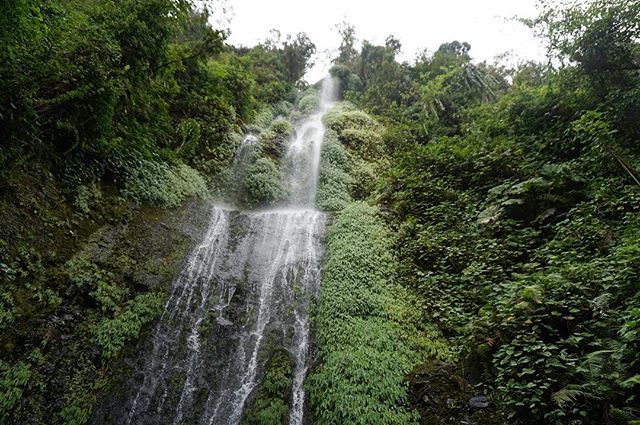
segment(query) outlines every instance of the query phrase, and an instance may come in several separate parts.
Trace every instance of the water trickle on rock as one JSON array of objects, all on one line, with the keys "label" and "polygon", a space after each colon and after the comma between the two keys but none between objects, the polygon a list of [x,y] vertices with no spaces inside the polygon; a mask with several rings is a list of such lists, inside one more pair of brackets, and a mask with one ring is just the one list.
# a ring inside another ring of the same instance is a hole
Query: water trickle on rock
[{"label": "water trickle on rock", "polygon": [[[117,423],[138,424],[174,424],[239,425],[248,401],[259,385],[265,366],[275,347],[284,347],[290,354],[293,370],[289,418],[290,425],[303,424],[305,395],[303,383],[309,366],[310,336],[309,307],[319,292],[325,216],[314,208],[324,127],[321,118],[333,102],[334,80],[326,77],[322,85],[319,110],[296,126],[296,138],[290,142],[283,159],[285,182],[289,186],[290,200],[283,208],[264,211],[240,211],[218,207],[213,208],[208,228],[200,244],[193,250],[181,274],[174,284],[171,295],[153,335],[153,348],[146,358],[144,366],[131,380],[131,387],[126,391],[126,405],[115,414]],[[259,141],[249,134],[237,151],[233,173],[241,173],[244,168],[242,164]]]}]

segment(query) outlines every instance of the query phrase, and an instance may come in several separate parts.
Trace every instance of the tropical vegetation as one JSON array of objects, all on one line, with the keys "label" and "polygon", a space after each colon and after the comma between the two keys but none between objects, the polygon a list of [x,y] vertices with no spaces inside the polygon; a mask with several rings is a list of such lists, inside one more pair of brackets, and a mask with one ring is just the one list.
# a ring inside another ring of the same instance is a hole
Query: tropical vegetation
[{"label": "tropical vegetation", "polygon": [[[452,40],[410,62],[400,62],[401,41],[390,35],[383,45],[358,40],[357,28],[347,23],[337,26],[342,38],[329,73],[339,82],[339,101],[322,117],[326,130],[322,147],[316,207],[329,215],[320,299],[313,308],[314,360],[306,384],[312,424],[640,424],[640,90],[640,1],[591,0],[583,2],[539,2],[539,17],[524,21],[549,48],[546,63],[474,62],[470,43]],[[277,205],[287,196],[280,169],[285,144],[294,134],[294,123],[318,109],[320,87],[304,82],[316,49],[308,35],[274,36],[251,48],[227,45],[227,33],[209,25],[209,13],[185,0],[12,0],[0,6],[0,383],[0,416],[6,424],[87,424],[98,396],[115,389],[127,352],[143,349],[151,327],[161,313],[168,288],[192,242],[178,221],[202,227],[198,206],[213,198],[249,209]],[[293,366],[286,350],[272,356],[242,421],[247,424],[286,424]],[[243,161],[233,159],[247,133],[256,137]]]}]

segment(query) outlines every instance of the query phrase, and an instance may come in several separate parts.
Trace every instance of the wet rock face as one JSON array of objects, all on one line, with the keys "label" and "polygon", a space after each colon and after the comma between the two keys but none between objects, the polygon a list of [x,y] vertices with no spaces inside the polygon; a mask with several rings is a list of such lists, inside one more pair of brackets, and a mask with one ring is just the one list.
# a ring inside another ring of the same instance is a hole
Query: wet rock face
[{"label": "wet rock face", "polygon": [[[324,214],[311,210],[281,210],[261,212],[239,212],[215,207],[211,213],[208,228],[185,262],[182,270],[173,285],[162,316],[147,343],[136,350],[139,354],[130,358],[128,376],[94,417],[94,424],[181,424],[186,423],[239,424],[246,406],[258,403],[259,409],[277,399],[278,408],[269,414],[287,418],[290,410],[292,423],[298,414],[301,423],[304,397],[303,382],[309,360],[309,331],[308,312],[311,300],[318,295],[324,228]],[[267,377],[280,383],[260,386],[267,368]],[[270,362],[281,366],[268,368]]]},{"label": "wet rock face", "polygon": [[[4,193],[0,205],[0,263],[24,269],[26,273],[16,273],[11,282],[1,281],[0,286],[4,294],[9,289],[14,305],[14,323],[0,329],[0,358],[8,365],[27,365],[24,369],[30,376],[26,382],[17,386],[22,396],[7,411],[2,412],[1,424],[42,424],[61,423],[60,415],[64,414],[68,423],[77,423],[91,412],[93,404],[104,397],[100,392],[112,385],[112,379],[129,371],[127,364],[120,361],[120,353],[107,361],[103,355],[103,348],[95,341],[93,329],[103,321],[112,319],[140,294],[165,292],[174,280],[187,254],[200,237],[209,211],[208,202],[190,199],[178,208],[169,210],[151,207],[138,207],[119,196],[113,187],[95,188],[100,195],[94,200],[89,211],[79,211],[65,195],[57,178],[45,164],[31,164],[17,170],[9,184],[10,192]],[[112,291],[108,297],[100,298],[98,288],[100,283]],[[123,350],[131,350],[137,343],[127,339]],[[140,335],[144,335],[146,329],[140,329]]]},{"label": "wet rock face", "polygon": [[413,408],[417,409],[421,416],[421,424],[428,425],[497,425],[502,423],[495,411],[490,400],[486,395],[478,394],[476,389],[467,381],[456,373],[454,366],[440,361],[433,362],[417,366],[409,376],[410,396],[410,401]]},{"label": "wet rock face", "polygon": [[[179,208],[168,210],[149,208],[143,208],[136,211],[126,220],[120,220],[104,225],[91,235],[85,248],[90,254],[91,260],[98,264],[111,267],[117,271],[115,277],[137,294],[151,291],[168,293],[174,280],[178,276],[189,251],[198,243],[206,226],[211,204],[206,201],[193,199],[186,202]],[[123,384],[130,378],[139,366],[139,351],[149,349],[149,336],[151,329],[147,329],[140,340],[131,342],[125,346],[123,358],[111,364],[108,371],[109,381],[97,398],[92,421],[104,416],[110,411],[116,409],[121,402]],[[93,345],[87,349],[97,365],[101,360],[101,352],[99,347]],[[70,314],[62,317],[66,323]]]}]

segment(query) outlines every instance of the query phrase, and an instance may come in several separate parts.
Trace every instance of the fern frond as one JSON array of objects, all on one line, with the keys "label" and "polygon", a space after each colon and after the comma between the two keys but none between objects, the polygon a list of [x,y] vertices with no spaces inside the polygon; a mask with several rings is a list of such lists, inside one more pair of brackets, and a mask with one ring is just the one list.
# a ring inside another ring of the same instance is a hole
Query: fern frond
[{"label": "fern frond", "polygon": [[581,390],[566,387],[552,394],[552,399],[556,404],[559,408],[563,409],[570,406],[574,405],[578,398],[583,397],[588,397],[588,394]]},{"label": "fern frond", "polygon": [[617,425],[626,425],[633,421],[639,419],[634,416],[631,412],[613,407],[610,410],[609,414],[609,418]]}]

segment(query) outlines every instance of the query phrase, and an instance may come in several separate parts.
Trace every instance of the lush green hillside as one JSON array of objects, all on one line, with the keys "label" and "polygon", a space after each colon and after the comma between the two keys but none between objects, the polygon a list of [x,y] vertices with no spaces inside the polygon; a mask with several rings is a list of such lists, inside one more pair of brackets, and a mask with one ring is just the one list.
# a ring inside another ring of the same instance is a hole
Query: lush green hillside
[{"label": "lush green hillside", "polygon": [[[408,64],[397,61],[401,43],[391,35],[383,46],[356,42],[356,28],[341,26],[342,41],[330,73],[340,81],[340,101],[326,114],[316,206],[329,215],[321,293],[314,311],[315,358],[306,384],[312,424],[640,424],[640,156],[640,2],[595,0],[567,9],[541,2],[539,19],[527,22],[549,46],[548,64],[497,65],[472,61],[469,43],[452,41]],[[209,27],[207,12],[196,12],[187,0],[12,0],[0,5],[0,410],[0,422],[10,424],[85,424],[97,398],[130,372],[124,359],[141,349],[189,248],[197,241],[207,218],[208,199],[234,193],[226,202],[250,209],[276,205],[287,196],[279,166],[295,122],[318,108],[318,89],[302,82],[316,48],[306,35],[240,49],[225,44],[226,33]],[[268,361],[264,380],[252,396],[243,423],[267,425],[287,421],[292,370],[289,356],[283,349]],[[256,135],[258,146],[234,173],[233,156],[248,131]]]},{"label": "lush green hillside", "polygon": [[[381,179],[355,178],[358,183],[378,181],[372,193],[352,185],[353,194],[379,206],[395,238],[395,257],[399,259],[399,281],[419,298],[419,312],[447,339],[457,373],[476,386],[475,395],[485,394],[507,423],[632,423],[640,417],[638,394],[640,368],[638,353],[640,188],[638,171],[640,163],[638,115],[640,111],[639,3],[596,1],[582,9],[543,9],[540,19],[530,23],[549,44],[551,65],[525,64],[513,69],[471,62],[468,43],[452,42],[412,64],[400,64],[394,59],[400,45],[391,36],[384,47],[365,42],[360,52],[353,48],[353,28],[345,27],[340,54],[332,73],[341,79],[344,97],[374,116],[373,120],[354,110],[357,131],[342,132],[337,139],[350,149],[368,149],[372,142],[385,153],[372,166],[371,176],[384,175]],[[436,394],[411,394],[411,398],[424,415],[437,408]],[[362,173],[358,160],[353,160],[353,176]],[[441,423],[459,423],[460,415],[449,420],[440,416]],[[416,370],[434,373],[427,363]],[[412,391],[421,391],[420,385],[411,385]],[[376,120],[379,129],[369,133]],[[437,423],[425,416],[424,423]]]}]

